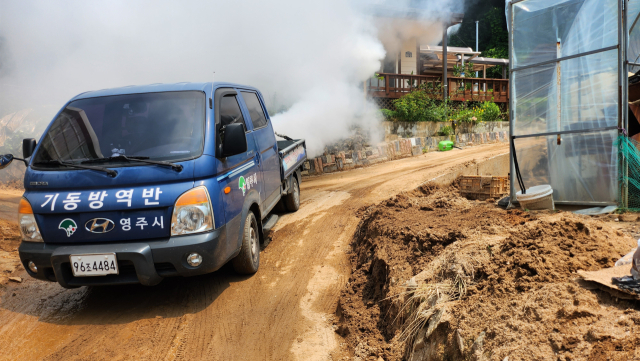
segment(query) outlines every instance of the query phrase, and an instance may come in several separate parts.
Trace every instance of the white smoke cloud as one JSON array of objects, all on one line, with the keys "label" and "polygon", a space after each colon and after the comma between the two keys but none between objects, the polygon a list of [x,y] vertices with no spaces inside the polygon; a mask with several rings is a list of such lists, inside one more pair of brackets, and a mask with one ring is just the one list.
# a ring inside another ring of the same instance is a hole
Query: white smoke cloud
[{"label": "white smoke cloud", "polygon": [[[365,101],[362,82],[380,69],[380,62],[385,56],[385,50],[379,38],[374,17],[362,1],[326,0],[317,2],[290,0],[199,1],[139,0],[80,1],[64,0],[0,0],[0,116],[29,107],[50,119],[69,98],[84,91],[138,84],[210,81],[215,70],[217,81],[227,81],[255,86],[263,92],[268,103],[274,100],[289,111],[273,116],[276,131],[298,138],[306,138],[310,150],[320,152],[325,144],[347,135],[349,125],[355,123],[374,128],[379,121],[375,106]],[[435,1],[434,15],[445,13],[456,0]]]}]

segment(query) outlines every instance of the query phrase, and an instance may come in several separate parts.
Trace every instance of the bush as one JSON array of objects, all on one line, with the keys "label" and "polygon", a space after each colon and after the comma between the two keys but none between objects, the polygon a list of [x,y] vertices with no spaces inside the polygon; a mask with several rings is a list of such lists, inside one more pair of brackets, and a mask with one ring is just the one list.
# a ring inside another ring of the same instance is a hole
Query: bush
[{"label": "bush", "polygon": [[404,121],[437,121],[442,120],[439,108],[434,99],[432,99],[425,91],[419,90],[410,93],[394,101],[397,118]]},{"label": "bush", "polygon": [[452,135],[453,130],[451,126],[444,126],[438,131],[438,135],[441,136],[449,136],[451,133]]},{"label": "bush", "polygon": [[397,113],[394,111],[387,109],[380,109],[382,115],[386,121],[394,121],[397,117]]},{"label": "bush", "polygon": [[501,113],[498,105],[493,102],[484,101],[480,108],[482,112],[480,117],[481,121],[488,122],[497,121],[501,120]]}]

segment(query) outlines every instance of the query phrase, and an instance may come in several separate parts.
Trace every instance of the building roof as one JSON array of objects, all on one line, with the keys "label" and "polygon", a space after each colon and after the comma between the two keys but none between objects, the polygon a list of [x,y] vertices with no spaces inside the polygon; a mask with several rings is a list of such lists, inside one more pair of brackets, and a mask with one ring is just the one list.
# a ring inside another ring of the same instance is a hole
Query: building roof
[{"label": "building roof", "polygon": [[[458,55],[464,57],[465,63],[472,62],[474,71],[480,71],[484,69],[499,65],[508,65],[509,63],[508,59],[497,59],[482,57],[478,56],[482,53],[474,51],[471,47],[447,47],[447,68],[451,69],[460,62]],[[443,46],[427,45],[420,45],[420,51],[424,66],[426,72],[437,72],[442,71],[443,50]]]}]

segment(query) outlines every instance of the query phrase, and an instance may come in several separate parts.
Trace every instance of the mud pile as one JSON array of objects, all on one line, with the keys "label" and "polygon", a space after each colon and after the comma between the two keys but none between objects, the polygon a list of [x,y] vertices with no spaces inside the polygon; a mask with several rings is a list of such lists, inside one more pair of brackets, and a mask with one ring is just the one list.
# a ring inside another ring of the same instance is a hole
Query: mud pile
[{"label": "mud pile", "polygon": [[8,281],[8,277],[11,277],[15,273],[19,266],[19,259],[17,249],[20,243],[20,235],[18,226],[16,223],[10,222],[0,219],[0,296],[2,286]]},{"label": "mud pile", "polygon": [[362,219],[352,245],[352,274],[339,301],[337,331],[349,343],[355,360],[434,360],[451,359],[502,360],[508,356],[510,361],[549,359],[559,360],[592,359],[628,360],[640,356],[640,305],[613,299],[607,294],[582,288],[575,282],[576,270],[595,270],[610,266],[634,244],[634,240],[602,222],[564,212],[531,214],[515,210],[505,211],[491,203],[465,200],[454,186],[443,188],[427,185],[412,192],[403,194],[361,211]]}]

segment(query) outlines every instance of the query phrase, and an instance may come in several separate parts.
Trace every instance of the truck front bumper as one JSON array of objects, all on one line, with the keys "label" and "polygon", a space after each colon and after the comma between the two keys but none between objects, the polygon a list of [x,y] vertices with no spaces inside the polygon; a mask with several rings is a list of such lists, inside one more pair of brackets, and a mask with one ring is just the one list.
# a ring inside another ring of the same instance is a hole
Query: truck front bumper
[{"label": "truck front bumper", "polygon": [[[64,245],[23,242],[19,248],[19,253],[22,264],[31,276],[38,279],[57,282],[64,287],[71,288],[80,286],[105,285],[139,284],[151,286],[159,283],[164,277],[177,276],[191,276],[213,272],[223,266],[228,260],[228,248],[225,241],[224,227],[210,232],[199,234],[127,243],[104,243],[100,244]],[[115,252],[118,262],[119,274],[113,275],[86,277],[75,277],[72,272],[69,255],[95,254]],[[198,267],[192,267],[186,261],[187,255],[194,252],[200,254],[203,259],[202,264]],[[27,265],[31,260],[37,267],[37,273],[32,272]]]}]

